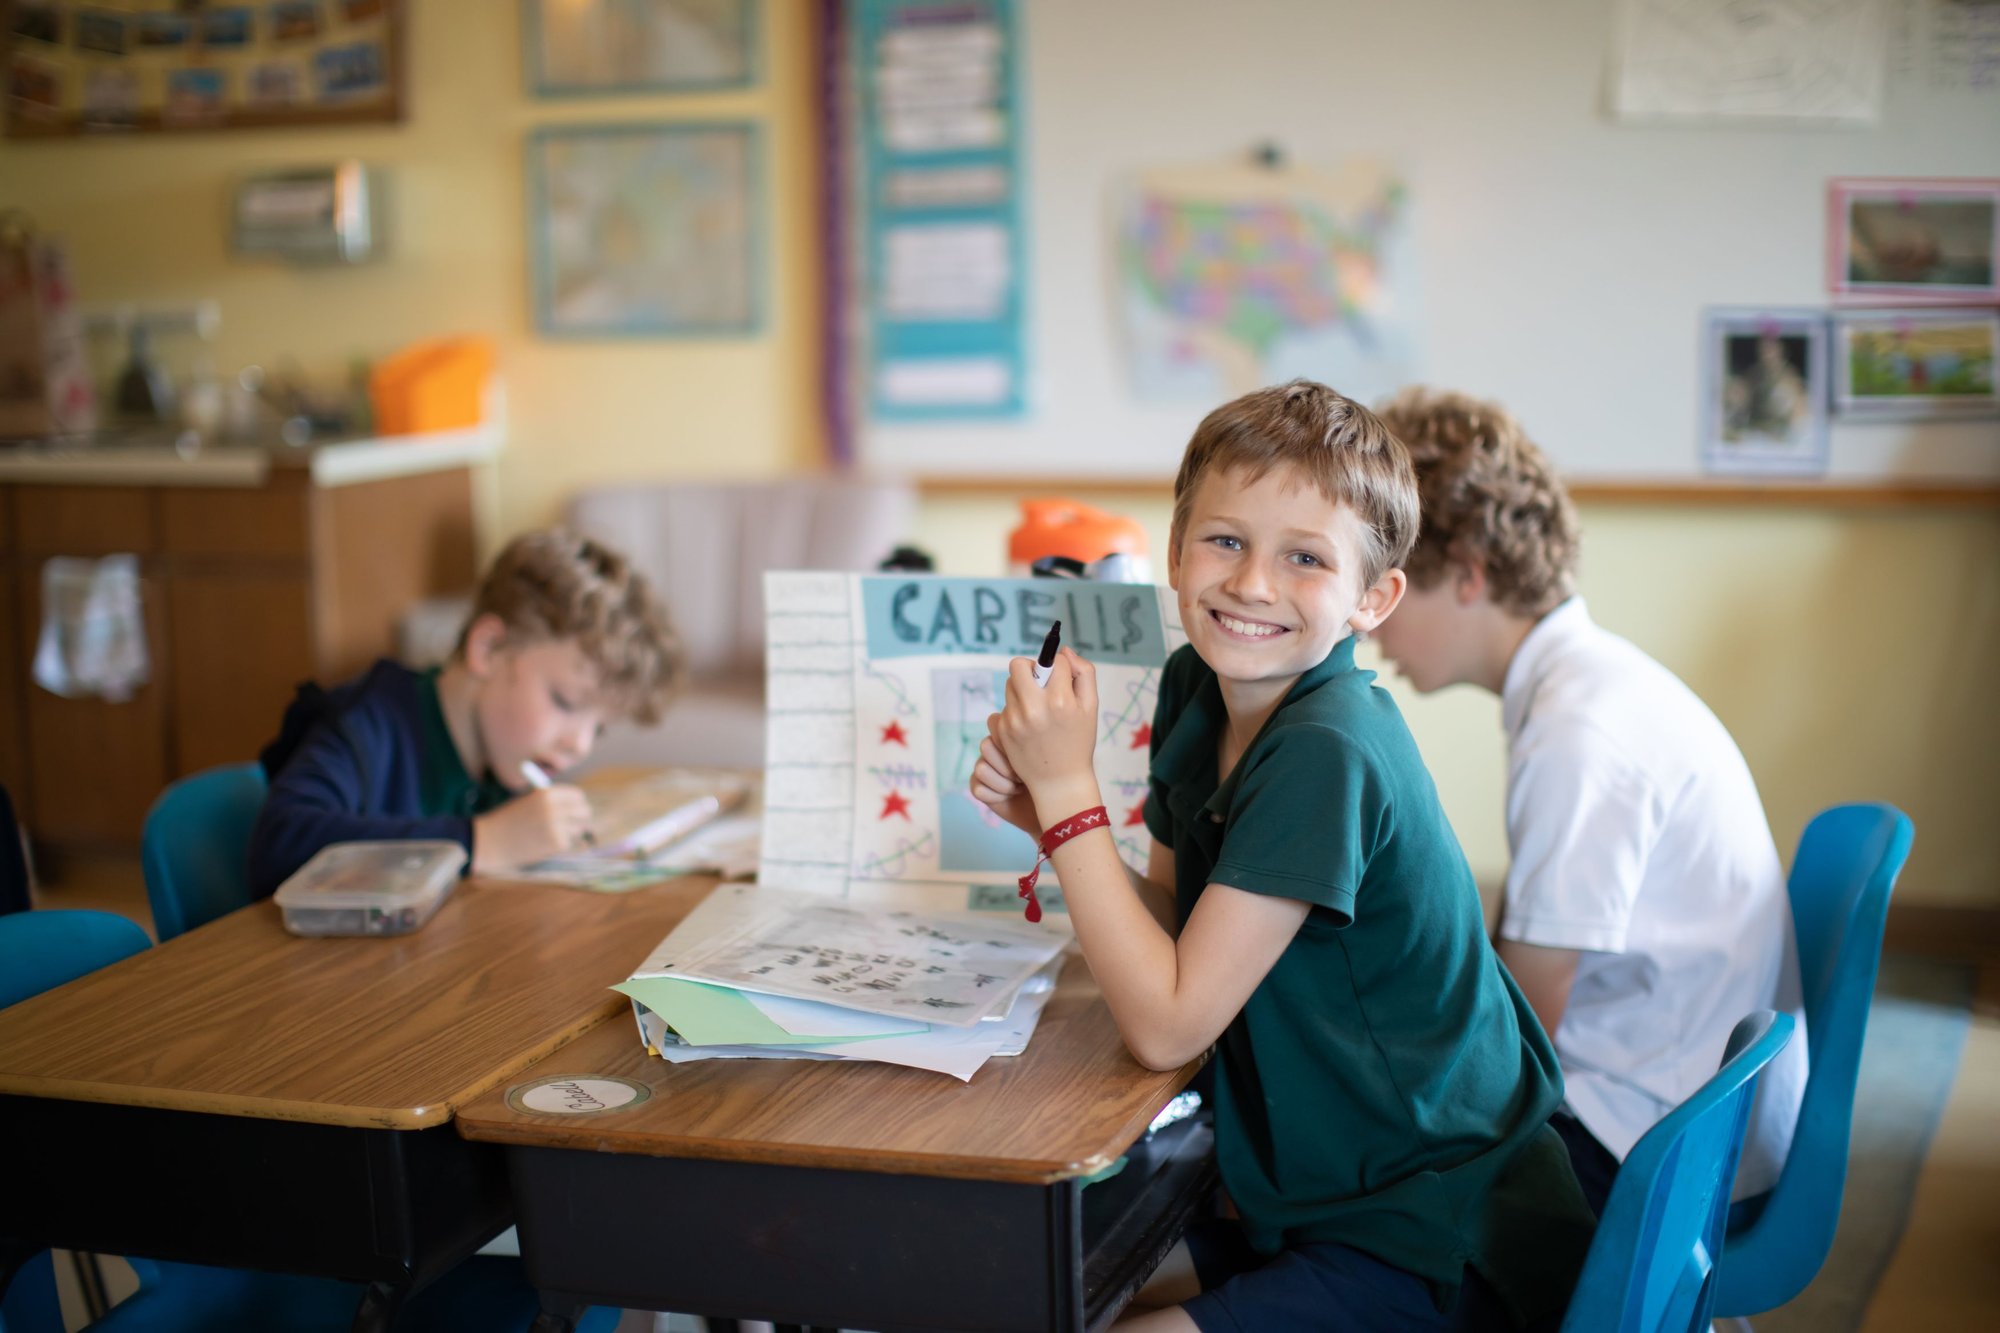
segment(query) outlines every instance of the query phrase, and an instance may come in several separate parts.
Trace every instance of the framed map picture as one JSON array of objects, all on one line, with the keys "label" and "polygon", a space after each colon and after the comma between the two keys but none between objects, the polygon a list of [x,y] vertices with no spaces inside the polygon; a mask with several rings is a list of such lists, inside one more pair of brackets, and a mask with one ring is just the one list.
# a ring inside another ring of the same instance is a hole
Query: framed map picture
[{"label": "framed map picture", "polygon": [[544,334],[567,337],[752,335],[760,325],[762,304],[759,140],[755,126],[704,121],[699,124],[549,127],[536,132],[528,146],[537,324]]},{"label": "framed map picture", "polygon": [[524,0],[525,58],[530,91],[543,96],[692,91],[748,86],[754,81],[756,36],[754,0]]}]

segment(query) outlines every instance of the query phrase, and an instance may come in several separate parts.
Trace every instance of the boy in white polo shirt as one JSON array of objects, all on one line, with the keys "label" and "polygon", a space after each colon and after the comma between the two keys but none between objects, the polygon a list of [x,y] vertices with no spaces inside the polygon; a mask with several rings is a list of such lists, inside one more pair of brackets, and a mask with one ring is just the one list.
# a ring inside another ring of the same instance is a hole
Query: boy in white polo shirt
[{"label": "boy in white polo shirt", "polygon": [[[1500,694],[1508,746],[1507,824],[1511,854],[1497,949],[1554,1042],[1565,1073],[1566,1102],[1555,1118],[1586,1194],[1600,1211],[1619,1163],[1647,1129],[1715,1072],[1732,1026],[1752,1009],[1777,1008],[1803,1022],[1793,928],[1779,858],[1747,764],[1720,721],[1682,681],[1627,641],[1595,625],[1573,587],[1579,533],[1574,510],[1552,467],[1502,407],[1461,395],[1409,388],[1380,414],[1413,456],[1423,509],[1419,541],[1406,565],[1411,587],[1373,637],[1420,693],[1468,682]],[[1803,1031],[1762,1076],[1734,1192],[1744,1198],[1774,1185],[1790,1141],[1807,1070]]]}]

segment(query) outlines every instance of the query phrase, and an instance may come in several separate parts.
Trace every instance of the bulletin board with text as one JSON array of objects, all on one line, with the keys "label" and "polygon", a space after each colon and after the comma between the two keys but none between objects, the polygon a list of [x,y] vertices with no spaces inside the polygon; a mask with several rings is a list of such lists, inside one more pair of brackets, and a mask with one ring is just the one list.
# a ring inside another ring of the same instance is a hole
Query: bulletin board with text
[{"label": "bulletin board with text", "polygon": [[172,0],[79,3],[63,0],[0,0],[6,95],[5,134],[16,138],[396,121],[403,115],[405,0],[269,0],[251,5]]}]

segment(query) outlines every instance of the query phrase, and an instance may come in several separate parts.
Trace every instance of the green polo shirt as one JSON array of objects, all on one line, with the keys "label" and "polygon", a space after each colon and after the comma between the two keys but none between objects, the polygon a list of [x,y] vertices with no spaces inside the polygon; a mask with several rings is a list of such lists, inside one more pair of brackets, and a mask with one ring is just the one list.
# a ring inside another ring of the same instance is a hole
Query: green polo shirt
[{"label": "green polo shirt", "polygon": [[467,770],[448,728],[438,691],[438,667],[422,672],[417,686],[421,715],[420,804],[423,817],[451,815],[469,818],[486,812],[509,800],[512,794],[488,774],[481,780],[475,780]]},{"label": "green polo shirt", "polygon": [[1348,1244],[1426,1279],[1444,1302],[1472,1264],[1523,1320],[1560,1310],[1573,1286],[1594,1226],[1558,1137],[1545,1124],[1563,1095],[1555,1051],[1486,940],[1477,889],[1416,746],[1391,697],[1356,667],[1351,637],[1297,682],[1226,780],[1218,783],[1218,749],[1228,717],[1214,672],[1186,646],[1163,669],[1153,729],[1147,827],[1175,852],[1176,894],[1182,924],[1210,882],[1311,903],[1301,929],[1218,1041],[1215,1077],[1217,1152],[1221,1175],[1253,1245],[1264,1254],[1314,1240]]}]

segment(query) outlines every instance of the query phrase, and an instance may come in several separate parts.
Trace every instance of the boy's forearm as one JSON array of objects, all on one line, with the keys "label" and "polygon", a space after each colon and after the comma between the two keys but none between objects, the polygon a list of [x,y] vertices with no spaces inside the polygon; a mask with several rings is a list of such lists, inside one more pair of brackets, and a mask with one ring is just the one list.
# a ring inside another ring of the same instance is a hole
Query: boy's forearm
[{"label": "boy's forearm", "polygon": [[1133,890],[1156,922],[1171,935],[1177,934],[1179,924],[1174,887],[1161,884],[1125,863],[1121,859],[1120,863]]},{"label": "boy's forearm", "polygon": [[[1059,846],[1052,856],[1073,928],[1122,1036],[1136,1058],[1152,1067],[1174,1068],[1198,1052],[1176,1059],[1181,1043],[1175,1018],[1179,968],[1176,941],[1157,909],[1164,895],[1148,890],[1152,883],[1133,873],[1120,858],[1109,828],[1082,833]],[[1084,810],[1102,804],[1093,781],[1090,787],[1036,794],[1036,807],[1045,828]]]}]

